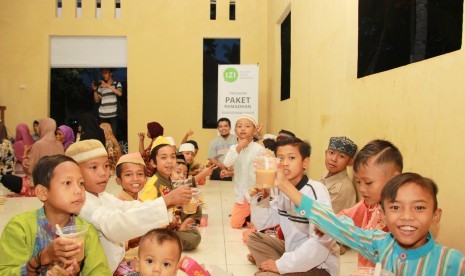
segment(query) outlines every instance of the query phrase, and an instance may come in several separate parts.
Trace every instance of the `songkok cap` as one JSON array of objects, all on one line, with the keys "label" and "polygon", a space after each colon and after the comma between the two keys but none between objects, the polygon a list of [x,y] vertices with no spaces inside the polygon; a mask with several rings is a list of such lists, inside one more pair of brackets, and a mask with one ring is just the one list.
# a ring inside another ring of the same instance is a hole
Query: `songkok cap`
[{"label": "songkok cap", "polygon": [[254,125],[256,127],[258,126],[257,121],[251,116],[247,114],[245,114],[241,115],[241,116],[237,118],[236,123],[240,120],[243,119],[247,119],[251,121]]},{"label": "songkok cap", "polygon": [[189,143],[183,143],[185,144],[181,144],[181,146],[179,148],[179,152],[183,152],[188,151],[195,152],[195,148],[193,144]]},{"label": "songkok cap", "polygon": [[152,145],[151,150],[151,151],[157,146],[163,144],[170,145],[170,143],[168,139],[162,136],[160,136],[156,138]]},{"label": "songkok cap", "polygon": [[357,146],[353,141],[348,138],[344,136],[340,137],[331,137],[329,143],[328,150],[336,150],[349,156],[352,158],[355,156],[357,150]]},{"label": "songkok cap", "polygon": [[77,163],[81,163],[95,158],[102,157],[108,157],[108,153],[102,143],[98,140],[92,139],[88,140],[84,140],[76,142],[70,145],[64,154],[74,159]]},{"label": "songkok cap", "polygon": [[134,152],[136,153],[132,153],[126,154],[120,157],[116,165],[117,166],[124,163],[131,163],[143,165],[144,167],[146,166],[144,161],[139,152]]},{"label": "songkok cap", "polygon": [[175,141],[173,137],[165,137],[169,142],[170,145],[175,146],[176,146],[176,145]]},{"label": "songkok cap", "polygon": [[263,136],[263,140],[268,139],[270,139],[276,141],[277,137],[276,135],[270,134],[266,134]]},{"label": "songkok cap", "polygon": [[149,132],[152,139],[156,139],[157,137],[162,136],[164,132],[164,128],[157,122],[150,122],[146,124],[148,125],[147,126],[148,132]]}]

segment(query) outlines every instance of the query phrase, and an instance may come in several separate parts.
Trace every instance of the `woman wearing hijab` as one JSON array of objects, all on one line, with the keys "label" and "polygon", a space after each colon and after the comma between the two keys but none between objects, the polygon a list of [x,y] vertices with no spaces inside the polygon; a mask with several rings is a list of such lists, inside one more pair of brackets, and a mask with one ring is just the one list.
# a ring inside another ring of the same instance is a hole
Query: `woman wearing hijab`
[{"label": "woman wearing hijab", "polygon": [[23,195],[33,196],[35,195],[32,180],[32,172],[39,159],[45,156],[49,156],[59,154],[64,154],[64,149],[62,144],[56,140],[55,135],[56,123],[54,119],[48,118],[44,118],[39,121],[39,135],[40,137],[38,141],[34,143],[30,149],[26,148],[24,155],[23,166],[25,177],[21,177],[13,175],[5,175],[2,180],[5,187],[16,193]]},{"label": "woman wearing hijab", "polygon": [[98,125],[97,121],[94,116],[90,113],[85,113],[80,116],[78,121],[80,126],[81,126],[81,132],[80,141],[86,140],[93,139],[99,140],[102,144],[103,145],[105,145],[105,137],[104,132],[100,126]]},{"label": "woman wearing hijab", "polygon": [[74,138],[74,133],[71,127],[64,125],[62,125],[58,127],[56,131],[56,140],[63,144],[64,149],[66,152],[66,150],[70,145],[74,143],[75,137]]},{"label": "woman wearing hijab", "polygon": [[164,130],[162,126],[157,122],[151,122],[147,123],[147,137],[151,139],[151,141],[148,147],[144,149],[144,144],[145,134],[141,132],[142,133],[138,133],[139,139],[139,151],[146,165],[146,174],[149,178],[150,177],[154,174],[154,169],[150,162],[151,158],[151,151],[152,145],[156,138],[160,136],[163,136]]},{"label": "woman wearing hijab", "polygon": [[25,148],[30,148],[34,142],[33,138],[31,135],[27,124],[21,123],[16,126],[16,130],[15,141],[13,145],[15,153],[16,158],[19,163],[22,163],[25,156],[25,154],[24,156]]},{"label": "woman wearing hijab", "polygon": [[117,140],[114,135],[110,124],[108,123],[103,123],[99,126],[103,129],[105,137],[105,148],[107,149],[109,161],[110,161],[110,167],[112,172],[114,172],[116,165],[118,161],[121,156],[121,148]]}]

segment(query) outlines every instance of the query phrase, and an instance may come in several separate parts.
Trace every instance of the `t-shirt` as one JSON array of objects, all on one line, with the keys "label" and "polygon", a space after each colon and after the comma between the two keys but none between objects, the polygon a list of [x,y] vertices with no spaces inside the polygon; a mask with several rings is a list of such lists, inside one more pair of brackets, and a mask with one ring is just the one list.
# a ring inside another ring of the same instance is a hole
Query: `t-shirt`
[{"label": "t-shirt", "polygon": [[237,138],[235,135],[231,134],[225,139],[220,135],[218,136],[210,142],[208,154],[208,158],[211,158],[216,160],[219,162],[223,163],[226,154],[231,146],[237,144]]},{"label": "t-shirt", "polygon": [[[99,96],[101,99],[99,110],[99,116],[102,118],[112,118],[117,116],[117,96],[111,89],[100,86],[97,92]],[[112,86],[121,91],[122,91],[122,86],[120,82],[113,81],[111,85]]]}]

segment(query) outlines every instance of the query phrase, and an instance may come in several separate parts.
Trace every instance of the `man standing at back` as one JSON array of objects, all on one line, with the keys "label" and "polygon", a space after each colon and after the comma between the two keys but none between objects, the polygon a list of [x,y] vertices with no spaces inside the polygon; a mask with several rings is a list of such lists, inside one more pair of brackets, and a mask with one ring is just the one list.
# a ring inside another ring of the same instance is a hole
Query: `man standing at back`
[{"label": "man standing at back", "polygon": [[121,97],[123,93],[122,88],[122,84],[113,80],[113,69],[103,68],[101,71],[103,80],[100,80],[99,83],[92,82],[91,86],[94,92],[93,95],[95,103],[100,103],[99,112],[100,122],[105,122],[110,124],[113,132],[117,137],[117,123],[117,96]]},{"label": "man standing at back", "polygon": [[[220,118],[217,123],[217,129],[220,135],[211,141],[209,147],[208,158],[210,162],[218,167],[212,174],[210,177],[211,180],[217,180],[232,181],[232,176],[228,177],[220,178],[220,172],[227,169],[223,163],[224,158],[229,149],[231,145],[237,144],[237,138],[234,134],[230,134],[231,126],[231,121],[227,118]],[[231,174],[233,173],[231,170]]]}]

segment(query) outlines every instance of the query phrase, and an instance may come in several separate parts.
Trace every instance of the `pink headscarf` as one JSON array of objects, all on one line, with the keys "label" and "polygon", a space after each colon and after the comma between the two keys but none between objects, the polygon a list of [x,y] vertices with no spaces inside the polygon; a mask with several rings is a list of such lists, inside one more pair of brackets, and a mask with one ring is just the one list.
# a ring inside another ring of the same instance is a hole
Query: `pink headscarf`
[{"label": "pink headscarf", "polygon": [[28,125],[23,123],[16,125],[16,133],[14,145],[13,145],[16,157],[19,162],[22,162],[24,158],[24,146],[27,145],[31,145],[35,142],[34,141],[29,131]]},{"label": "pink headscarf", "polygon": [[65,140],[63,144],[64,149],[66,150],[70,144],[74,143],[75,138],[74,136],[74,132],[71,127],[64,125],[62,125],[57,128],[64,134]]}]

